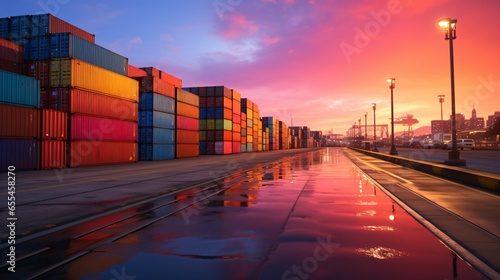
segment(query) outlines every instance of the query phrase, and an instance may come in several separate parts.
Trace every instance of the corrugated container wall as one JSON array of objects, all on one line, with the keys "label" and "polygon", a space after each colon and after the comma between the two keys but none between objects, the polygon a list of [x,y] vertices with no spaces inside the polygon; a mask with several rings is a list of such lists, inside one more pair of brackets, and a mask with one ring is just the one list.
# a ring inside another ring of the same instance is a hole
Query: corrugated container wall
[{"label": "corrugated container wall", "polygon": [[32,107],[40,107],[40,90],[39,81],[36,79],[21,75],[13,73],[0,70],[0,103],[18,105]]},{"label": "corrugated container wall", "polygon": [[0,70],[12,72],[20,74],[23,74],[24,62],[23,47],[7,40],[0,38]]},{"label": "corrugated container wall", "polygon": [[51,87],[75,87],[101,93],[137,102],[138,100],[138,82],[133,79],[110,71],[76,59],[57,59],[51,61]]},{"label": "corrugated container wall", "polygon": [[40,138],[40,110],[35,108],[29,108],[25,107],[17,106],[6,105],[0,104],[0,137],[5,138],[5,137],[20,138],[27,138],[36,139]]},{"label": "corrugated container wall", "polygon": [[74,167],[92,165],[114,164],[125,163],[130,163],[137,162],[137,152],[138,150],[137,143],[133,142],[100,141],[92,141],[84,140],[82,141],[74,141],[70,142],[70,152],[69,150],[70,158],[69,167]]},{"label": "corrugated container wall", "polygon": [[[41,114],[42,120],[42,126],[41,137],[42,139],[59,140],[67,140],[67,117],[68,119],[67,113],[60,111],[53,110],[43,109]],[[43,152],[43,146],[42,149]]]},{"label": "corrugated container wall", "polygon": [[71,141],[77,140],[106,141],[138,141],[138,127],[136,122],[132,122],[112,119],[79,115],[71,115]]},{"label": "corrugated container wall", "polygon": [[41,143],[41,154],[40,169],[66,168],[66,150],[67,142],[63,140],[42,140]]},{"label": "corrugated container wall", "polygon": [[62,33],[60,34],[53,34],[52,36],[36,37],[30,40],[28,56],[28,60],[45,60],[61,58],[74,58],[108,70],[126,76],[128,71],[128,58],[117,54],[109,50],[69,33]]}]

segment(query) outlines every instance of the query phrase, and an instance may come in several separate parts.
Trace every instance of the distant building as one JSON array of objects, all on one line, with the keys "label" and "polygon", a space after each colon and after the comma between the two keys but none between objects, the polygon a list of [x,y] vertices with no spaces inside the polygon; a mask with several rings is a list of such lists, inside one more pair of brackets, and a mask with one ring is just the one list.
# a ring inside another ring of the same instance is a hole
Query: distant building
[{"label": "distant building", "polygon": [[485,127],[485,122],[484,118],[478,118],[476,112],[475,106],[473,106],[472,114],[471,115],[471,119],[467,120],[465,120],[465,129],[472,130],[480,129],[484,129]]},{"label": "distant building", "polygon": [[432,134],[441,133],[451,133],[451,120],[442,120],[444,121],[438,120],[432,120],[431,123],[431,132]]},{"label": "distant building", "polygon": [[496,111],[493,115],[488,116],[488,119],[486,123],[486,127],[488,128],[492,128],[494,125],[497,118],[500,117],[500,111]]}]

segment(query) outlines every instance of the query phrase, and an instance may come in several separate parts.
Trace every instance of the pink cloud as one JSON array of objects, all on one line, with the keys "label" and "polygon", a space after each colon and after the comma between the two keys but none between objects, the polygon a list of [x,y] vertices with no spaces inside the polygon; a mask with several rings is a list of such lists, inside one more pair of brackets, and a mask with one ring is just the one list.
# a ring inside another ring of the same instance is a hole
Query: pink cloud
[{"label": "pink cloud", "polygon": [[271,37],[265,36],[262,40],[263,43],[268,44],[274,44],[280,41],[281,41],[282,38],[278,37]]},{"label": "pink cloud", "polygon": [[259,31],[259,27],[246,17],[246,16],[238,14],[234,14],[229,17],[230,22],[227,29],[223,33],[223,37],[228,38],[236,38],[244,36],[249,34],[254,33]]}]

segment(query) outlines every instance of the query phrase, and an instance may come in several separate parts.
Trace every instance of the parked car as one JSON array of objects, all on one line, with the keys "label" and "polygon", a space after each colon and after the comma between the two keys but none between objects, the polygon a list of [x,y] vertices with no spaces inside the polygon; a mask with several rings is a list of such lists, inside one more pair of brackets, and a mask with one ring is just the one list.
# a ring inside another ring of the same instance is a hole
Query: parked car
[{"label": "parked car", "polygon": [[426,138],[428,139],[425,139],[420,142],[420,146],[425,149],[430,149],[434,147],[434,141],[432,139]]},{"label": "parked car", "polygon": [[[457,139],[456,141],[457,145],[457,149],[465,150],[463,149],[468,148],[474,151],[475,145],[475,143],[473,139]],[[450,150],[452,147],[452,143],[451,141],[446,144],[446,149]]]}]

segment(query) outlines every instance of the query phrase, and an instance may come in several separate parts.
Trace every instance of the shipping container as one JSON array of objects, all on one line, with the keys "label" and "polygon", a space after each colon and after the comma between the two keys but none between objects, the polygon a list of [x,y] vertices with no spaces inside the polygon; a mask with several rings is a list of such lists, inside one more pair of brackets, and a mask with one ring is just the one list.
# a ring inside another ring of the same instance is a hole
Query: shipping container
[{"label": "shipping container", "polygon": [[32,107],[40,107],[40,88],[38,80],[30,77],[0,70],[0,103],[18,105]]},{"label": "shipping container", "polygon": [[82,115],[77,115],[75,114],[70,116],[71,130],[71,141],[78,140],[105,141],[138,141],[138,124],[134,122],[112,119]]},{"label": "shipping container", "polygon": [[45,36],[39,36],[31,39],[29,47],[28,60],[45,60],[63,58],[74,58],[116,73],[127,76],[128,68],[128,58],[122,56],[100,46],[69,33],[62,33],[58,34],[53,34],[49,37]]},{"label": "shipping container", "polygon": [[0,59],[0,70],[20,74],[24,74],[24,64],[22,63],[11,62],[11,61]]},{"label": "shipping container", "polygon": [[52,88],[49,90],[42,89],[42,104],[43,108],[48,108],[63,111],[70,113],[76,113],[103,117],[124,120],[137,121],[138,117],[138,103],[131,101],[105,95],[81,89],[73,88]]},{"label": "shipping container", "polygon": [[68,160],[69,167],[75,167],[93,165],[101,165],[137,162],[138,158],[137,157],[138,145],[136,142],[108,141],[92,141],[85,140],[81,141],[70,141],[70,149],[69,153],[70,157]]},{"label": "shipping container", "polygon": [[147,73],[143,70],[129,64],[128,65],[128,76],[131,77],[143,77],[147,76]]},{"label": "shipping container", "polygon": [[[66,112],[59,111],[47,109],[43,109],[41,112],[42,121],[42,125],[41,138],[44,139],[59,140],[63,140],[67,139],[67,119],[68,117]],[[42,153],[43,151],[43,145],[42,147]]]},{"label": "shipping container", "polygon": [[143,92],[147,93],[151,93],[151,92],[167,96],[173,98],[175,98],[175,86],[167,82],[156,77],[151,76],[147,76],[145,77],[137,78],[140,80],[139,85],[139,90],[142,94]]},{"label": "shipping container", "polygon": [[206,129],[206,120],[200,120],[183,116],[177,115],[176,118],[177,118],[176,125],[176,129],[190,130],[197,131],[201,129],[202,129],[202,123],[204,124],[203,129]]},{"label": "shipping container", "polygon": [[[32,15],[12,16],[6,20],[4,19],[0,20],[0,37],[12,40],[22,38],[30,38],[36,36],[43,36],[51,34],[62,33],[68,32],[76,35],[90,42],[95,43],[95,36],[50,14],[41,14],[37,15]],[[6,24],[9,32],[5,35],[5,28]]]},{"label": "shipping container", "polygon": [[139,161],[148,161],[167,160],[175,158],[175,144],[139,144]]},{"label": "shipping container", "polygon": [[179,143],[184,144],[198,144],[199,142],[199,133],[198,131],[184,130],[177,129],[176,132],[176,143],[179,144]]},{"label": "shipping container", "polygon": [[[182,88],[182,80],[161,70],[157,69],[153,67],[145,67],[140,69],[144,70],[149,76],[150,76],[154,77],[178,88]],[[176,96],[171,96],[174,97]]]},{"label": "shipping container", "polygon": [[237,154],[241,153],[241,142],[237,141],[236,142],[232,142],[233,144],[232,152],[233,154]]},{"label": "shipping container", "polygon": [[177,87],[176,90],[176,98],[177,102],[181,102],[184,103],[198,107],[200,107],[200,99],[197,95],[190,92]]},{"label": "shipping container", "polygon": [[35,78],[39,80],[41,89],[42,88],[49,87],[50,85],[50,61],[46,60],[45,61],[41,60],[36,60],[38,61],[30,61],[26,63],[26,75]]},{"label": "shipping container", "polygon": [[10,20],[10,18],[6,17],[8,18],[0,18],[0,38],[9,38]]},{"label": "shipping container", "polygon": [[198,119],[200,114],[199,109],[199,108],[193,105],[188,104],[179,102],[177,102],[177,105],[176,114],[180,116],[184,116]]},{"label": "shipping container", "polygon": [[24,53],[23,46],[14,43],[5,39],[0,38],[0,60],[1,60],[22,64],[24,63]]},{"label": "shipping container", "polygon": [[173,129],[169,129],[154,127],[139,127],[139,143],[153,143],[170,144],[174,144],[175,142],[175,130]]},{"label": "shipping container", "polygon": [[228,154],[232,154],[233,142],[231,141],[217,141],[219,142],[215,142],[215,154],[222,155]]},{"label": "shipping container", "polygon": [[199,154],[202,155],[206,155],[207,153],[207,148],[206,141],[200,141],[199,146]]},{"label": "shipping container", "polygon": [[67,142],[63,140],[41,140],[41,154],[40,169],[53,169],[57,168],[58,169],[66,167],[66,150]]},{"label": "shipping container", "polygon": [[140,93],[139,104],[139,110],[153,110],[168,113],[175,114],[175,99],[164,95],[153,93]]},{"label": "shipping container", "polygon": [[6,105],[0,104],[0,137],[4,138],[9,137],[16,138],[23,138],[40,139],[40,110],[35,108],[30,108],[18,106]]},{"label": "shipping container", "polygon": [[138,82],[133,79],[79,60],[73,59],[57,59],[51,61],[51,68],[50,72],[51,78],[50,83],[51,87],[74,87],[88,90],[137,102],[138,100]]},{"label": "shipping container", "polygon": [[144,127],[157,127],[164,128],[175,129],[175,115],[173,114],[156,111],[140,111],[139,114],[139,126]]},{"label": "shipping container", "polygon": [[34,170],[39,169],[39,140],[33,139],[12,139],[0,138],[0,170],[7,171],[9,166],[14,166],[16,171],[21,170]]},{"label": "shipping container", "polygon": [[199,145],[198,143],[194,144],[181,144],[177,143],[176,148],[176,158],[180,158],[197,157],[199,156]]}]

